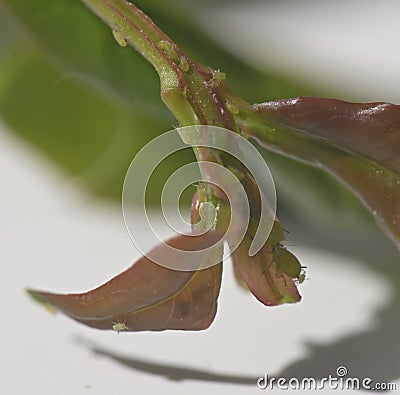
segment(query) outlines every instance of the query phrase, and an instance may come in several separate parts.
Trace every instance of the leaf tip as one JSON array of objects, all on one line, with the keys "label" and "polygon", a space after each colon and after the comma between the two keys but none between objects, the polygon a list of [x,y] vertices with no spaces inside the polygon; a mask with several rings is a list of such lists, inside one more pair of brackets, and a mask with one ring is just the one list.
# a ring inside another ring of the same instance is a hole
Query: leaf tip
[{"label": "leaf tip", "polygon": [[48,303],[48,302],[44,296],[40,292],[29,289],[26,290],[26,291],[29,296],[35,301],[41,304],[46,310],[52,314],[56,314],[58,310],[52,304]]}]

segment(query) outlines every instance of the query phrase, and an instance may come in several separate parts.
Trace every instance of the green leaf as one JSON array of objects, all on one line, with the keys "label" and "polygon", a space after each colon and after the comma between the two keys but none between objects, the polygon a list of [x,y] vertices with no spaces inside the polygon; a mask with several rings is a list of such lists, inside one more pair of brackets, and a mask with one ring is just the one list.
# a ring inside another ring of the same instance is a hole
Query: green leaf
[{"label": "green leaf", "polygon": [[108,97],[117,94],[120,101],[124,100],[126,105],[147,114],[157,111],[164,116],[166,120],[171,119],[168,113],[159,101],[158,92],[158,80],[150,65],[139,56],[118,46],[109,30],[79,1],[62,0],[56,1],[46,0],[39,2],[32,2],[24,0],[9,0],[5,2],[15,14],[29,30],[32,37],[36,39],[46,56],[55,61],[60,70],[89,83]]},{"label": "green leaf", "polygon": [[[5,0],[6,9],[0,4],[1,14],[8,23],[2,25],[2,50],[10,54],[5,63],[0,61],[0,114],[13,131],[30,141],[68,174],[80,176],[93,192],[120,198],[123,179],[128,165],[136,152],[153,137],[171,129],[176,122],[160,99],[159,81],[151,65],[130,49],[120,47],[114,39],[110,30],[79,1],[61,0],[56,1],[46,0],[38,2],[23,0]],[[154,20],[194,58],[222,68],[229,76],[229,81],[233,88],[251,100],[262,100],[267,92],[270,99],[307,91],[292,83],[276,76],[270,76],[255,70],[237,59],[212,41],[197,25],[191,16],[191,4],[169,0],[151,2],[143,1],[137,2],[156,19]],[[192,158],[191,153],[186,152],[177,160],[177,165],[164,167],[165,175]],[[66,126],[74,119],[74,131]],[[16,16],[20,24],[14,22],[9,11]],[[50,113],[52,119],[45,119]],[[154,204],[158,199],[152,198]]]},{"label": "green leaf", "polygon": [[[149,117],[137,110],[119,106],[113,101],[108,99],[91,86],[78,79],[69,78],[36,51],[9,58],[1,64],[0,101],[0,109],[5,122],[27,140],[33,144],[65,170],[68,175],[79,175],[91,189],[103,195],[120,198],[124,177],[130,162],[140,147],[156,136],[165,124],[156,117]],[[168,176],[171,170],[188,161],[193,155],[187,150],[174,158],[176,163],[169,162],[169,168],[163,168],[156,174],[152,185],[156,185]],[[155,203],[158,196],[155,192],[149,195],[150,203]]]},{"label": "green leaf", "polygon": [[[158,81],[150,65],[131,51],[119,47],[115,42],[109,29],[79,1],[72,2],[67,0],[31,2],[26,0],[4,0],[53,59],[66,69],[80,73],[85,77],[92,78],[129,100],[129,105],[144,106],[151,110],[152,106],[168,118],[168,113],[159,101]],[[299,85],[280,77],[259,72],[237,59],[214,42],[199,26],[191,15],[195,11],[189,3],[168,0],[163,2],[157,1],[137,1],[136,5],[152,16],[155,22],[192,58],[215,67],[221,67],[229,76],[229,82],[232,88],[250,101],[262,100],[267,93],[271,99],[297,93],[311,93]]]}]

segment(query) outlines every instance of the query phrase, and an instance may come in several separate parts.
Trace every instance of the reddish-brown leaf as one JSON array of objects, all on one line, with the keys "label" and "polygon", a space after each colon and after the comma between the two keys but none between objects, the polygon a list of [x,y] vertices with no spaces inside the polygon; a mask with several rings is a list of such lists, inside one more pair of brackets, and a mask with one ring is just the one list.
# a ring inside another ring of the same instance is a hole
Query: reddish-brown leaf
[{"label": "reddish-brown leaf", "polygon": [[[85,293],[64,295],[32,290],[28,291],[37,301],[60,310],[72,318],[84,324],[95,328],[133,331],[177,329],[186,330],[199,330],[207,328],[212,322],[215,316],[217,305],[217,299],[220,288],[222,267],[221,262],[209,268],[195,271],[178,271],[166,268],[154,263],[146,257],[142,257],[133,266],[96,289]],[[178,236],[168,241],[169,245],[175,248],[190,251],[202,249],[214,244],[221,236],[216,232],[209,232],[202,236]],[[169,254],[163,244],[153,249],[161,253]]]},{"label": "reddish-brown leaf", "polygon": [[255,255],[251,257],[247,255],[251,244],[251,238],[246,237],[231,256],[235,270],[236,276],[240,275],[249,289],[258,300],[265,305],[270,306],[286,303],[298,302],[301,298],[297,290],[294,280],[286,275],[281,271],[273,260],[271,247],[267,244]]},{"label": "reddish-brown leaf", "polygon": [[270,118],[282,124],[311,136],[324,139],[328,142],[360,154],[400,174],[400,106],[388,103],[379,102],[371,103],[353,103],[335,99],[304,97],[292,99],[286,99],[254,105]]},{"label": "reddish-brown leaf", "polygon": [[254,138],[264,147],[324,169],[336,177],[352,190],[374,215],[378,223],[400,249],[400,106],[387,103],[351,103],[333,99],[309,98],[296,98],[258,104],[242,110],[236,117],[244,134]]},{"label": "reddish-brown leaf", "polygon": [[[245,236],[239,245],[234,251],[231,256],[233,264],[235,277],[240,286],[251,291],[260,302],[268,306],[297,302],[301,299],[296,287],[297,273],[295,273],[293,279],[284,273],[289,274],[293,258],[300,265],[295,257],[288,252],[280,257],[272,252],[274,248],[284,249],[281,245],[284,241],[283,229],[278,220],[274,219],[273,227],[269,236],[261,250],[253,256],[249,255],[251,245],[260,221],[261,211],[261,199],[264,198],[250,174],[245,174],[242,183],[246,191],[250,207],[250,219]],[[218,198],[209,195],[199,187],[192,200],[191,223],[195,223],[200,219],[199,208],[203,202]],[[225,207],[219,207],[217,218],[220,224],[229,225],[230,207],[226,205]],[[291,261],[286,262],[289,256]],[[280,258],[280,262],[275,261]]]}]

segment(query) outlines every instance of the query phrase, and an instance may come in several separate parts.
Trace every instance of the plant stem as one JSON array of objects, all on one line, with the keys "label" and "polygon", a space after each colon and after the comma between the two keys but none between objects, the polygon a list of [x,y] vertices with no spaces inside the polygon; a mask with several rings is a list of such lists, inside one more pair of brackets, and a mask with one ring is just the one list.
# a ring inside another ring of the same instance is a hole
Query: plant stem
[{"label": "plant stem", "polygon": [[216,125],[237,131],[231,115],[220,98],[219,91],[224,89],[225,82],[215,79],[222,74],[210,68],[197,63],[185,55],[183,51],[164,33],[159,29],[151,19],[133,4],[125,0],[81,0],[108,25],[122,37],[154,66],[160,78],[161,88],[161,97],[164,102],[177,118],[181,126],[200,124]]}]

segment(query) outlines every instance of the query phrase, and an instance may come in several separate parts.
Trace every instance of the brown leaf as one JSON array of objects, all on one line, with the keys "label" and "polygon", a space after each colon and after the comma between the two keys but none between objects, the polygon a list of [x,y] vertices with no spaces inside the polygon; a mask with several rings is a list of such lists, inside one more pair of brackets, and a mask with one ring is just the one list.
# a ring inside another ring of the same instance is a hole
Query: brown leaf
[{"label": "brown leaf", "polygon": [[[249,200],[251,215],[246,235],[239,246],[231,256],[234,268],[235,278],[241,286],[245,283],[247,287],[261,303],[270,306],[286,303],[298,302],[301,298],[298,292],[294,279],[283,273],[282,268],[286,265],[291,265],[291,262],[287,262],[288,257],[298,260],[292,254],[287,251],[287,255],[280,262],[276,262],[276,255],[272,254],[273,250],[278,248],[284,250],[281,246],[285,240],[282,226],[275,216],[273,226],[266,242],[260,251],[253,257],[249,257],[249,249],[260,221],[261,207],[261,199],[265,199],[258,189],[252,177],[246,175],[243,181]],[[274,214],[270,211],[269,215]]]},{"label": "brown leaf", "polygon": [[301,297],[298,292],[294,280],[286,275],[281,271],[273,260],[272,249],[267,243],[257,254],[251,257],[247,255],[251,242],[251,238],[246,236],[245,238],[231,256],[233,263],[236,275],[240,274],[249,289],[258,300],[265,305],[270,306],[301,301]]},{"label": "brown leaf", "polygon": [[[217,302],[221,282],[222,264],[220,263],[209,268],[195,271],[179,271],[168,269],[152,262],[147,257],[142,257],[133,266],[96,289],[85,293],[64,295],[46,292],[29,290],[30,295],[46,306],[53,306],[79,322],[95,328],[133,331],[177,329],[186,330],[199,330],[207,328],[212,322],[216,314]],[[209,232],[202,236],[177,236],[167,242],[175,248],[190,251],[202,249],[214,244],[221,236],[216,232]],[[166,249],[163,244],[153,249],[161,252]]]},{"label": "brown leaf", "polygon": [[400,106],[388,103],[379,102],[371,103],[353,103],[335,99],[303,97],[292,99],[286,99],[254,105],[270,118],[284,125],[305,133],[311,136],[324,139],[330,143],[361,154],[400,174]]},{"label": "brown leaf", "polygon": [[241,111],[236,117],[244,134],[255,139],[266,148],[307,163],[322,168],[337,178],[349,188],[373,214],[379,225],[392,239],[400,249],[400,106],[387,103],[351,103],[333,99],[325,99],[308,97],[282,100],[255,105]]},{"label": "brown leaf", "polygon": [[[293,270],[293,259],[300,269],[300,264],[293,254],[283,248],[284,236],[283,229],[276,217],[271,232],[262,249],[254,256],[249,256],[249,250],[260,221],[261,209],[261,201],[263,197],[250,175],[246,174],[242,181],[248,196],[251,215],[246,235],[231,256],[235,277],[240,286],[251,291],[260,302],[268,306],[296,302],[301,299],[294,281],[299,281],[299,273]],[[192,203],[191,222],[195,223],[200,219],[199,208],[202,202],[212,200],[212,197],[208,197],[205,191],[200,186],[193,197]],[[230,224],[224,216],[229,217],[227,210],[231,211],[228,205],[224,209],[219,206],[218,215],[219,223]],[[278,255],[274,250],[285,251]]]}]

